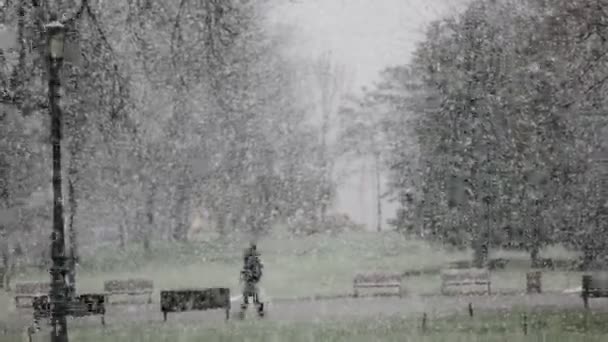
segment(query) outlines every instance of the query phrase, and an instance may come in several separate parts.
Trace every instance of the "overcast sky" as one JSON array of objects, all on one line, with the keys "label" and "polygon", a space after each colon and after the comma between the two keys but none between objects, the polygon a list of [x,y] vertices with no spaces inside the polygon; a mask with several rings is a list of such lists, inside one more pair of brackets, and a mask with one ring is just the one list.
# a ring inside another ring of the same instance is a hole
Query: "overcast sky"
[{"label": "overcast sky", "polygon": [[425,25],[441,16],[453,14],[465,0],[292,0],[278,0],[282,5],[277,6],[270,15],[271,20],[296,26],[299,39],[293,48],[299,53],[305,55],[315,55],[330,50],[337,61],[344,63],[354,74],[354,81],[357,87],[375,81],[379,72],[384,66],[407,63],[416,42],[423,38]]}]

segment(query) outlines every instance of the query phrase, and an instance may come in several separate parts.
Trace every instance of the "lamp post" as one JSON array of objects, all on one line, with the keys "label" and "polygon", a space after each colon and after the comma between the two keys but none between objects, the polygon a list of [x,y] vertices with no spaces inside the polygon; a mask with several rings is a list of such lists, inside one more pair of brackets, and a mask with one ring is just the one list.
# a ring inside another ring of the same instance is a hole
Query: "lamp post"
[{"label": "lamp post", "polygon": [[67,298],[66,283],[65,279],[66,271],[65,241],[64,226],[61,167],[61,142],[62,114],[59,105],[60,96],[59,91],[61,86],[59,73],[63,63],[64,51],[65,27],[61,22],[54,20],[45,26],[48,40],[48,55],[49,69],[48,96],[51,126],[52,159],[53,165],[52,174],[53,196],[53,230],[51,236],[51,250],[52,266],[50,270],[51,278],[51,289],[49,294],[51,306],[51,323],[53,327],[51,334],[51,342],[68,342],[67,319],[66,321]]}]

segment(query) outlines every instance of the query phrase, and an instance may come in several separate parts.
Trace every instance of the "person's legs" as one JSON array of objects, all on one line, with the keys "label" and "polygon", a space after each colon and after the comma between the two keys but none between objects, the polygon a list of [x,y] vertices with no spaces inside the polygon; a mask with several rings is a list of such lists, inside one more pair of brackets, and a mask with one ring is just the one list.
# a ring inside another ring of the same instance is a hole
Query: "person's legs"
[{"label": "person's legs", "polygon": [[257,312],[260,317],[264,315],[264,304],[259,299],[259,289],[256,284],[255,286],[254,284],[254,294],[253,292],[254,303],[257,307]]},{"label": "person's legs", "polygon": [[241,316],[244,317],[246,311],[249,303],[249,297],[252,297],[254,305],[256,305],[257,297],[255,288],[255,284],[254,284],[250,282],[245,282],[243,289],[243,301],[241,305]]}]

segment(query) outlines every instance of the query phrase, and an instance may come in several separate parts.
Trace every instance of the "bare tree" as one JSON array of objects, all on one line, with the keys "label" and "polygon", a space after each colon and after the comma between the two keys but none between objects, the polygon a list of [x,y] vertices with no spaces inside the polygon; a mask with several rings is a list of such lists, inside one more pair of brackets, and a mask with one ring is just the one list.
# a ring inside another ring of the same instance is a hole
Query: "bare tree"
[{"label": "bare tree", "polygon": [[335,63],[330,52],[321,55],[313,67],[314,76],[319,93],[319,104],[321,115],[321,139],[319,149],[319,165],[322,175],[322,180],[319,191],[320,209],[320,216],[321,222],[325,222],[328,208],[332,200],[333,194],[333,186],[332,177],[334,165],[334,160],[330,140],[330,135],[333,121],[337,112],[338,102],[346,82],[346,74],[344,66]]}]

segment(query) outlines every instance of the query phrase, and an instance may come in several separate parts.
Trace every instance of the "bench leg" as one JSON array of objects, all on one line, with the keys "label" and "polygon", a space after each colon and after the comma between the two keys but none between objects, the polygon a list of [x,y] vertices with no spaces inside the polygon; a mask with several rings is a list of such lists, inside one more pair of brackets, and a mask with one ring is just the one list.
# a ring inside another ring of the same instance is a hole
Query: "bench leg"
[{"label": "bench leg", "polygon": [[102,315],[101,318],[101,322],[102,326],[105,326],[106,324],[105,319],[105,315]]},{"label": "bench leg", "polygon": [[36,328],[32,327],[28,327],[27,330],[28,341],[31,342],[33,341],[33,335],[35,334],[36,330]]},{"label": "bench leg", "polygon": [[163,311],[163,321],[166,322],[167,320],[167,312],[165,311]]},{"label": "bench leg", "polygon": [[353,297],[357,298],[359,297],[359,293],[357,288],[354,288]]},{"label": "bench leg", "polygon": [[152,304],[152,295],[150,292],[148,300],[148,304]]}]

